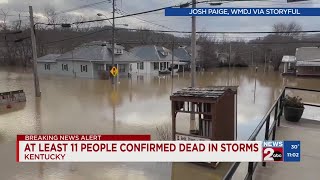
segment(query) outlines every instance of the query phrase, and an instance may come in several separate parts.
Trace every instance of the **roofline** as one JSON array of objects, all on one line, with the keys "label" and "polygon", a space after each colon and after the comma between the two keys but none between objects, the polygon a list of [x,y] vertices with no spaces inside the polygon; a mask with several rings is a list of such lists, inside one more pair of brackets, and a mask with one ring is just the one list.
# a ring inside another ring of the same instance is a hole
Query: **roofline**
[{"label": "roofline", "polygon": [[155,50],[156,55],[159,59],[160,61],[161,59],[157,50],[157,49],[156,45],[153,45]]},{"label": "roofline", "polygon": [[38,61],[37,59],[37,63],[57,63],[57,61],[40,61],[42,60]]}]

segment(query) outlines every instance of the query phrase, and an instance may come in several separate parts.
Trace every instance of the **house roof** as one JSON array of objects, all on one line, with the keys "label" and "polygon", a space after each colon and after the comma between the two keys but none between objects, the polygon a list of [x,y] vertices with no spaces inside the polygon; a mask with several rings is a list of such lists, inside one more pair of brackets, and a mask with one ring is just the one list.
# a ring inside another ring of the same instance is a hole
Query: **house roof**
[{"label": "house roof", "polygon": [[47,55],[37,58],[37,62],[56,62],[56,59],[62,54],[47,54]]},{"label": "house roof", "polygon": [[191,56],[185,48],[181,47],[181,48],[174,49],[173,54],[182,61],[191,61]]},{"label": "house roof", "polygon": [[[171,51],[164,47],[160,46],[151,45],[147,45],[145,46],[141,46],[135,47],[130,50],[131,53],[145,61],[170,61],[172,60],[172,56]],[[174,56],[174,60],[178,60],[180,59]],[[168,54],[165,54],[166,53]]]},{"label": "house roof", "polygon": [[296,62],[296,57],[295,56],[291,56],[285,55],[284,57],[283,55],[282,62],[287,62],[292,63]]},{"label": "house roof", "polygon": [[[96,61],[107,62],[112,61],[112,49],[111,44],[100,41],[95,41],[90,43],[84,44],[78,47],[71,51],[67,52],[59,57],[58,58],[57,60],[68,60],[89,61]],[[117,45],[115,45],[115,49],[122,49],[124,53],[119,55],[115,54],[114,59],[115,62],[138,62],[142,60],[131,53],[130,53],[124,50],[124,47]]]},{"label": "house roof", "polygon": [[299,61],[308,61],[316,59],[320,59],[320,48],[316,47],[301,47],[296,49],[296,60]]},{"label": "house roof", "polygon": [[210,86],[212,87],[194,88],[190,87],[188,88],[184,88],[174,93],[173,93],[171,97],[193,97],[204,98],[217,99],[221,97],[226,91],[231,91],[235,93],[237,92],[237,86]]}]

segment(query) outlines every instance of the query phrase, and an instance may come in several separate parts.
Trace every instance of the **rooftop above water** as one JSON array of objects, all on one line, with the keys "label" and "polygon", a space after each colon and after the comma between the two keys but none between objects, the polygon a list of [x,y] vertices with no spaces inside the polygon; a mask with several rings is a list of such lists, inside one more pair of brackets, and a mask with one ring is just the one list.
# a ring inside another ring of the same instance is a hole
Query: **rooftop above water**
[{"label": "rooftop above water", "polygon": [[172,97],[193,97],[212,98],[218,98],[223,95],[226,91],[233,91],[235,94],[237,90],[237,86],[210,86],[208,87],[192,87],[184,88],[172,94]]}]

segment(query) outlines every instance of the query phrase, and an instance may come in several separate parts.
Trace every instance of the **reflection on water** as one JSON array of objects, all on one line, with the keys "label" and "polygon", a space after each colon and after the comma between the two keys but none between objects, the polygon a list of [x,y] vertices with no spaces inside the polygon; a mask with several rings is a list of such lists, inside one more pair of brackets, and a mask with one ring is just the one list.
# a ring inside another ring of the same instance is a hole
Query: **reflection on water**
[{"label": "reflection on water", "polygon": [[[134,76],[130,79],[120,79],[115,89],[111,87],[109,81],[101,80],[78,79],[59,77],[40,77],[40,84],[42,97],[36,99],[34,95],[32,74],[28,72],[14,71],[9,72],[2,70],[0,74],[0,92],[21,89],[26,92],[27,102],[23,107],[14,109],[9,112],[1,108],[0,117],[0,153],[1,159],[0,173],[4,179],[119,179],[171,179],[171,163],[25,163],[15,164],[15,135],[20,134],[47,133],[92,134],[96,133],[107,134],[144,133],[152,135],[152,139],[156,139],[156,127],[163,124],[171,123],[169,95],[174,91],[190,85],[190,73],[177,74],[172,80],[170,76],[153,77],[149,76]],[[277,72],[260,70],[256,73],[254,69],[227,69],[214,69],[209,72],[198,72],[196,81],[199,86],[225,85],[238,86],[238,138],[244,140],[248,138],[251,133],[280,92],[284,85],[308,88],[320,89],[320,79],[311,79],[291,77],[283,77]],[[302,97],[310,102],[320,102],[319,95],[315,94],[301,94]],[[188,129],[189,123],[187,118],[179,118],[177,128]],[[305,115],[317,116],[314,111],[307,111]]]}]

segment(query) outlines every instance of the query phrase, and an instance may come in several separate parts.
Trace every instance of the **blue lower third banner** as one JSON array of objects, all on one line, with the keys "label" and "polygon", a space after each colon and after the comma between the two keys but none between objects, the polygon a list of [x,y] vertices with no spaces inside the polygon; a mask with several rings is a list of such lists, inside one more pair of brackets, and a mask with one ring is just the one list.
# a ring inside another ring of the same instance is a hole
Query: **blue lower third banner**
[{"label": "blue lower third banner", "polygon": [[165,11],[165,16],[320,16],[320,8],[166,8]]},{"label": "blue lower third banner", "polygon": [[287,162],[300,162],[301,153],[300,150],[300,141],[284,141],[284,161]]},{"label": "blue lower third banner", "polygon": [[266,162],[300,162],[300,158],[301,154],[300,149],[300,141],[264,141],[263,144],[263,161]]}]

